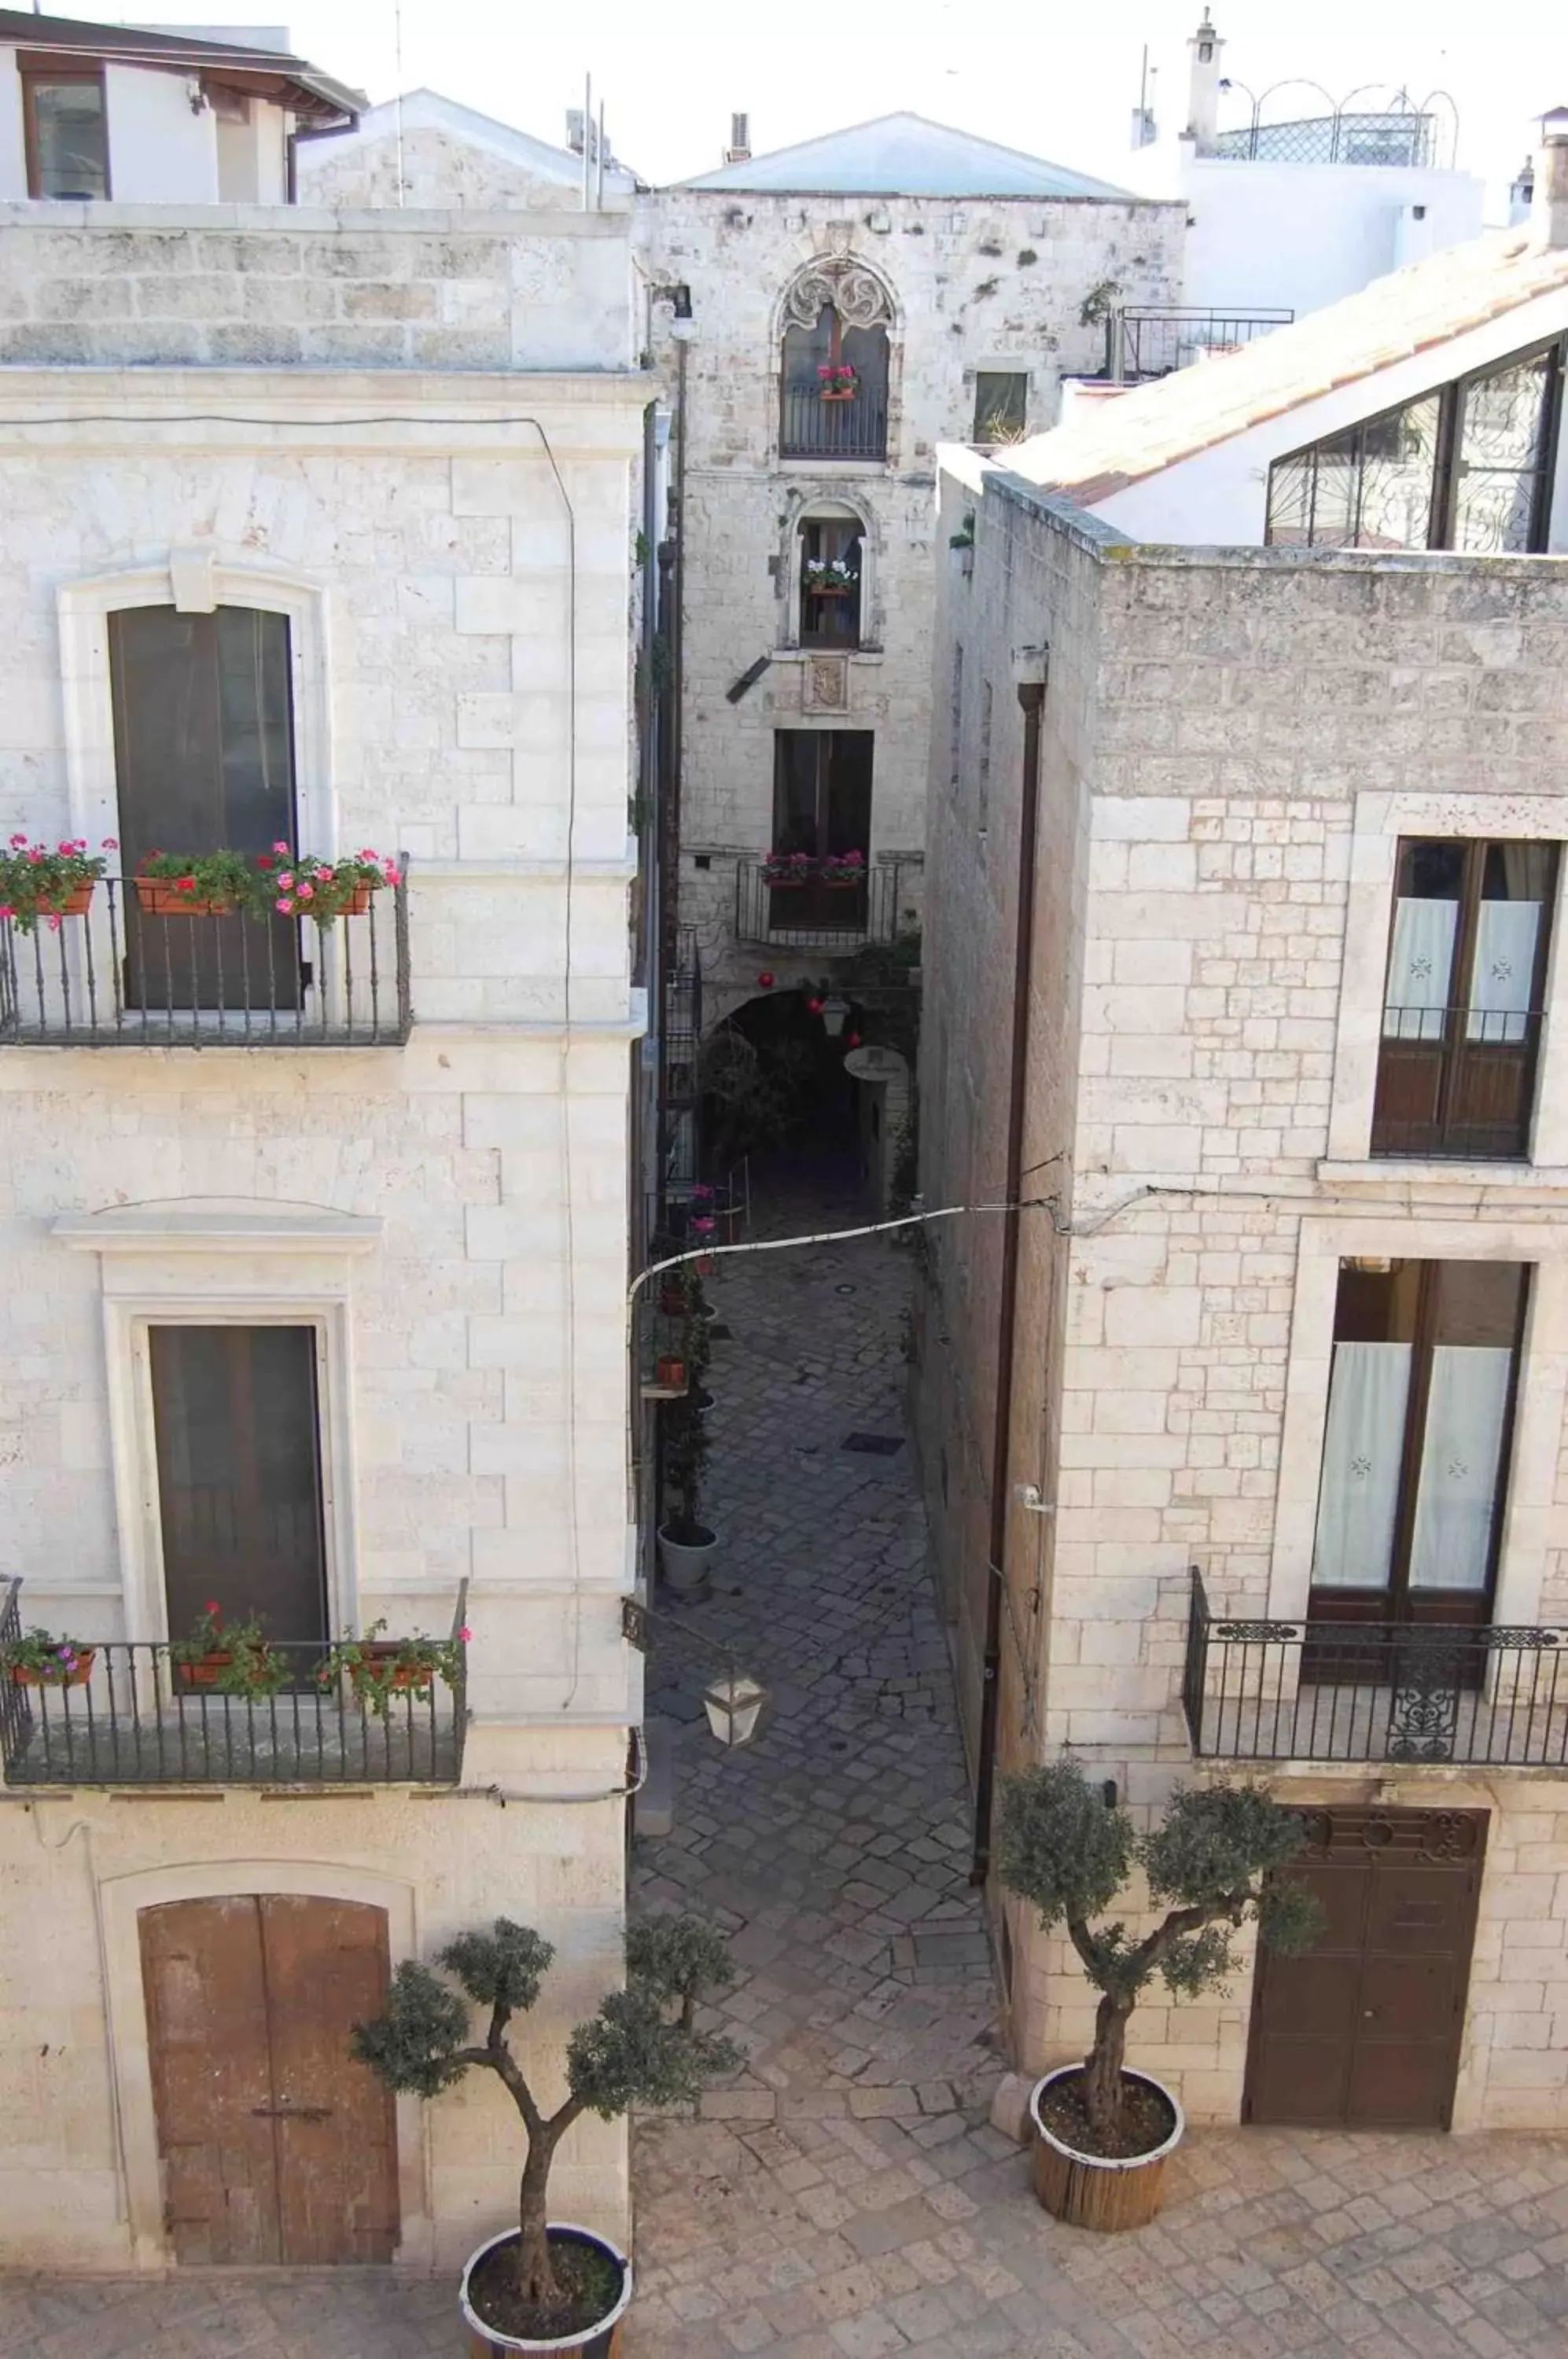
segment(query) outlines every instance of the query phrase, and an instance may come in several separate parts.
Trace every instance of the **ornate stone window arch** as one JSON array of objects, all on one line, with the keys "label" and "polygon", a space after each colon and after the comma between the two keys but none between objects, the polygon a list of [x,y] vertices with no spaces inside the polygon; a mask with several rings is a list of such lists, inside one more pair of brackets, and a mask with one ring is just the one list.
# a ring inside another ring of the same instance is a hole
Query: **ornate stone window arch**
[{"label": "ornate stone window arch", "polygon": [[780,307],[780,456],[882,462],[887,448],[890,334],[897,314],[891,293],[877,273],[848,255],[816,259],[798,273],[786,290]]},{"label": "ornate stone window arch", "polygon": [[872,623],[875,561],[872,522],[861,506],[833,495],[804,496],[790,515],[785,565],[788,602],[786,636],[789,642],[809,649],[855,651],[874,640]]}]

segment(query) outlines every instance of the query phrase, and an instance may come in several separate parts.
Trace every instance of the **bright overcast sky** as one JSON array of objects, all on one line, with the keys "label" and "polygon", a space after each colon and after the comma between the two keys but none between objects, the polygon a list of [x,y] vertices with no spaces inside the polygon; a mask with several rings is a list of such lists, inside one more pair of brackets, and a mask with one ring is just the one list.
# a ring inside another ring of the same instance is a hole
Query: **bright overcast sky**
[{"label": "bright overcast sky", "polygon": [[[1156,106],[1163,125],[1185,115],[1186,40],[1202,13],[1201,0],[809,0],[793,6],[746,0],[583,0],[482,6],[470,0],[402,0],[402,87],[422,85],[555,142],[591,71],[616,154],[654,181],[685,177],[720,163],[731,110],[749,110],[756,152],[906,108],[1114,180],[1127,141],[1144,43],[1159,69]],[[1532,142],[1531,116],[1568,99],[1568,7],[1555,0],[1214,0],[1225,71],[1259,92],[1285,76],[1307,76],[1341,100],[1359,84],[1405,85],[1416,100],[1438,86],[1452,92],[1459,111],[1459,161],[1496,182],[1506,182]],[[380,101],[398,87],[392,0],[278,0],[297,51]],[[183,21],[268,21],[264,6],[216,8],[188,0]],[[1305,90],[1290,95],[1284,113],[1322,111]]]}]

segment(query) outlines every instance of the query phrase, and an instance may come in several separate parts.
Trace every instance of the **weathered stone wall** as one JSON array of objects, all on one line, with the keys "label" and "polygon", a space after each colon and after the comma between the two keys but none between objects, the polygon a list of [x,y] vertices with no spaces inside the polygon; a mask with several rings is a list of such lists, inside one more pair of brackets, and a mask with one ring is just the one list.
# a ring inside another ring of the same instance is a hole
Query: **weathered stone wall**
[{"label": "weathered stone wall", "polygon": [[402,212],[394,226],[384,211],[336,213],[300,207],[93,207],[59,203],[41,221],[37,205],[0,204],[0,365],[223,364],[437,369],[626,369],[633,362],[627,221],[608,213]]},{"label": "weathered stone wall", "polygon": [[[696,334],[686,349],[685,553],[681,916],[700,928],[713,1016],[754,988],[759,947],[733,945],[736,861],[767,852],[772,838],[774,732],[799,725],[875,731],[872,856],[901,866],[898,903],[919,911],[931,694],[931,604],[935,562],[935,444],[973,429],[977,370],[1027,372],[1030,429],[1054,422],[1062,376],[1099,366],[1105,329],[1080,317],[1085,299],[1108,278],[1120,282],[1126,302],[1176,301],[1183,215],[1175,205],[1024,200],[782,197],[670,190],[643,201],[637,233],[649,277],[690,286]],[[887,462],[780,461],[779,310],[789,284],[809,260],[844,251],[882,276],[895,302]],[[797,540],[800,519],[825,502],[847,504],[865,523],[863,652],[848,658],[846,696],[827,701],[799,644]],[[650,312],[653,354],[669,384],[679,377],[667,304]],[[784,981],[822,972],[822,954],[777,952],[764,962]],[[725,692],[762,657],[770,669],[733,705]]]},{"label": "weathered stone wall", "polygon": [[[998,1732],[1004,1765],[1073,1745],[1152,1808],[1190,1751],[1180,1700],[1189,1565],[1199,1566],[1216,1615],[1304,1614],[1337,1259],[1349,1252],[1529,1262],[1533,1283],[1497,1592],[1500,1622],[1553,1625],[1568,1612],[1568,1457],[1563,1451],[1563,1077],[1549,1016],[1532,1158],[1516,1167],[1373,1163],[1367,1152],[1395,845],[1401,833],[1562,835],[1568,705],[1563,658],[1568,579],[1545,561],[1139,550],[1024,487],[993,476],[979,506],[973,580],[945,600],[934,668],[940,695],[962,633],[965,686],[955,789],[934,726],[923,1181],[929,1201],[996,1184],[1004,1133],[1017,809],[1020,734],[1010,670],[1020,644],[1049,644],[1036,988],[1031,1003],[1025,1188],[1055,1206],[1027,1212],[1010,1484],[1037,1483],[1051,1517],[1010,1507]],[[1482,1795],[1494,1815],[1457,2119],[1556,2124],[1563,2076],[1527,2073],[1522,2054],[1568,2052],[1568,1856],[1530,1783],[1488,1777]],[[996,1245],[980,1221],[943,1224],[922,1332],[928,1430],[988,1430],[996,1328]],[[1245,1995],[1143,2024],[1147,2057],[1203,2114],[1235,2114],[1245,2055]],[[1017,2038],[1030,2061],[1082,2045],[1085,1995],[1076,1973],[1010,1908]],[[944,1507],[926,1442],[928,1499],[980,1610],[988,1440]],[[982,788],[970,699],[993,689],[986,845],[973,822]],[[1453,1784],[1400,1770],[1398,1799],[1441,1807]],[[1367,1797],[1367,1776],[1346,1772],[1338,1789]],[[1308,1794],[1298,1761],[1284,1790]]]}]

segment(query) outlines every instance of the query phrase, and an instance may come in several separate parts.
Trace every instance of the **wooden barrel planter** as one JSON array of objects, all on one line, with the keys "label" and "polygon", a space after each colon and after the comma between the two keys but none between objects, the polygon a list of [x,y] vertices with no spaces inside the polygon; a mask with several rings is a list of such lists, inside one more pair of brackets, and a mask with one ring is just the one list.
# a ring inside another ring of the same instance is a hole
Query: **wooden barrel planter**
[{"label": "wooden barrel planter", "polygon": [[1075,2064],[1049,2072],[1035,2086],[1029,2107],[1034,2130],[1033,2181],[1040,2206],[1066,2223],[1105,2234],[1148,2225],[1160,2208],[1165,2163],[1184,2135],[1184,2116],[1177,2099],[1153,2077],[1128,2071],[1123,2078],[1154,2093],[1169,2110],[1173,2125],[1163,2143],[1141,2155],[1116,2158],[1090,2155],[1067,2144],[1041,2119],[1040,2100],[1053,2084],[1076,2079],[1083,2069]]}]

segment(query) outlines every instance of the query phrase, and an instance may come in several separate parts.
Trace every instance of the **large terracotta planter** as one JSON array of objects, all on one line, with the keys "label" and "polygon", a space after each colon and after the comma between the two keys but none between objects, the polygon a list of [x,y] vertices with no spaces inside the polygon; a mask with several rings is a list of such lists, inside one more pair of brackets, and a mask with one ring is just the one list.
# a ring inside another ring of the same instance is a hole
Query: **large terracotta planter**
[{"label": "large terracotta planter", "polygon": [[570,2223],[552,2223],[548,2233],[552,2242],[581,2242],[598,2248],[617,2265],[622,2274],[621,2292],[615,2308],[594,2325],[576,2334],[551,2340],[517,2339],[489,2325],[473,2305],[470,2296],[471,2280],[477,2266],[497,2248],[517,2241],[517,2231],[508,2231],[488,2240],[471,2256],[463,2272],[458,2300],[467,2330],[470,2359],[492,2359],[492,2354],[581,2354],[581,2359],[621,2359],[621,2324],[632,2299],[633,2275],[631,2260],[606,2238]]},{"label": "large terracotta planter", "polygon": [[1152,2076],[1128,2071],[1123,2078],[1156,2091],[1173,2113],[1173,2127],[1161,2145],[1139,2157],[1114,2158],[1093,2156],[1070,2147],[1043,2124],[1040,2109],[1040,2096],[1055,2083],[1077,2078],[1083,2068],[1075,2063],[1044,2075],[1030,2094],[1029,2112],[1034,2132],[1033,2173],[1035,2190],[1041,2206],[1066,2223],[1106,2234],[1145,2225],[1154,2219],[1160,2206],[1165,2162],[1184,2136],[1184,2116],[1176,2097]]}]

